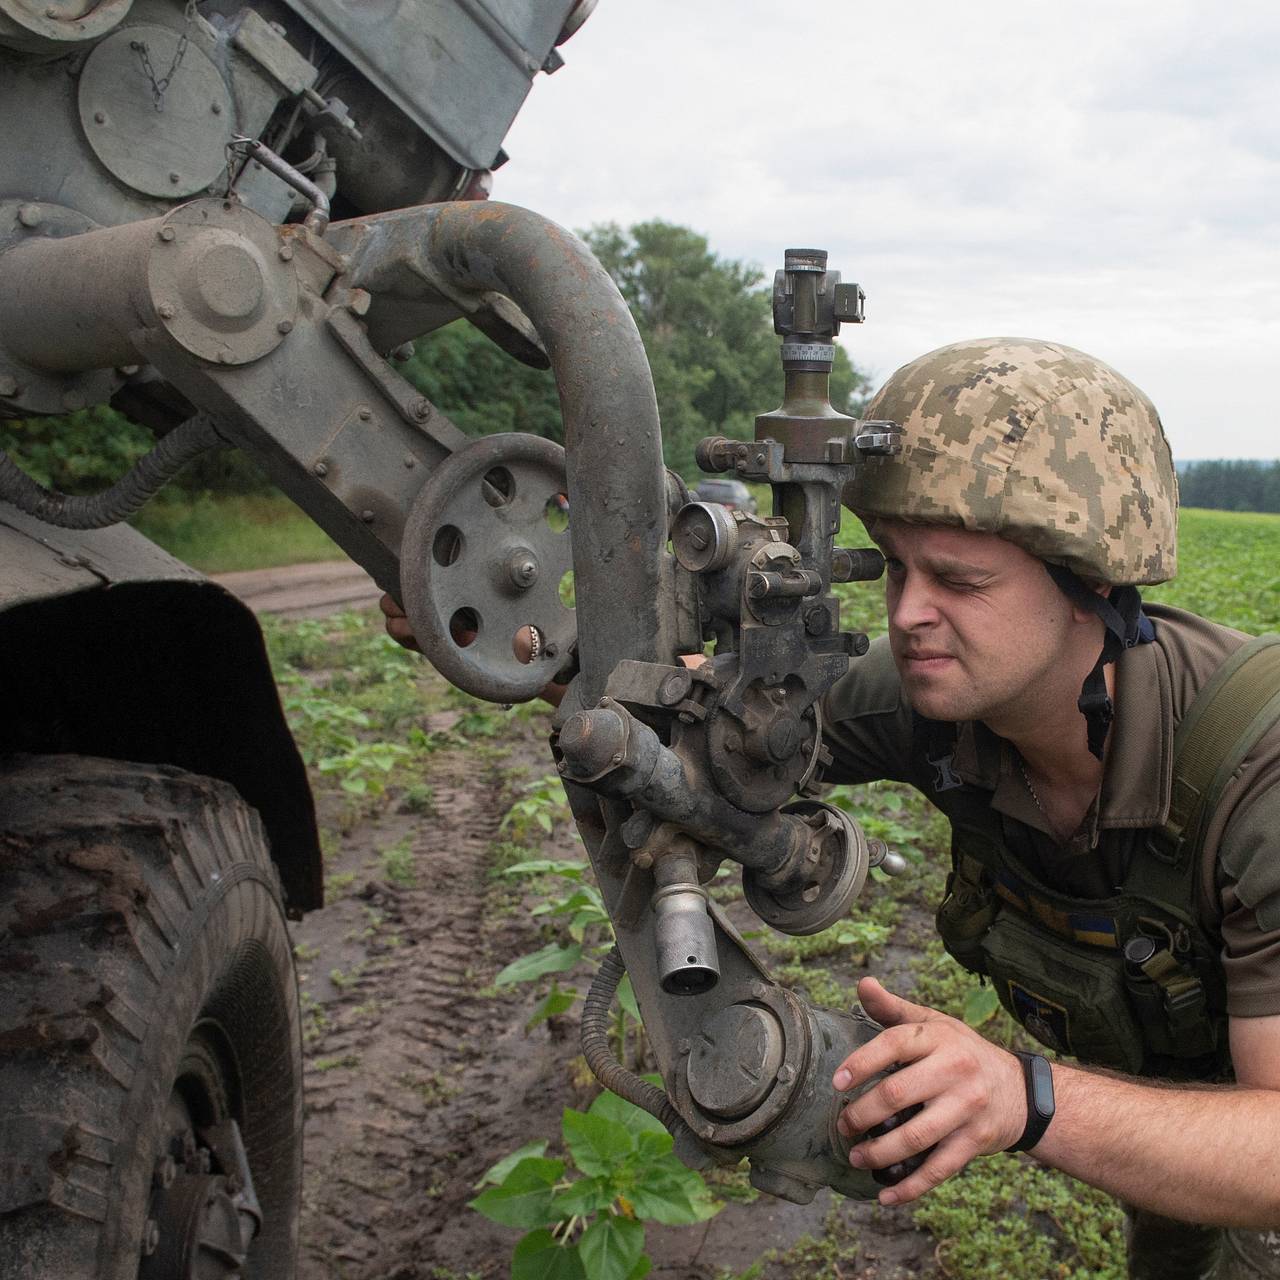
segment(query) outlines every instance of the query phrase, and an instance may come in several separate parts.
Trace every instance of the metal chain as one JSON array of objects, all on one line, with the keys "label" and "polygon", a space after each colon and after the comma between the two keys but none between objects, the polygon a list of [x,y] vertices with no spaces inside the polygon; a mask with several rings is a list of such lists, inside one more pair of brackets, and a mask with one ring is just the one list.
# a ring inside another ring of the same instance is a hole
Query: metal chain
[{"label": "metal chain", "polygon": [[150,82],[153,96],[154,110],[162,112],[164,98],[173,79],[182,64],[188,50],[191,32],[197,15],[197,0],[187,0],[185,11],[185,25],[178,42],[171,64],[163,77],[157,77],[151,61],[147,44],[142,40],[133,40],[130,46],[139,56],[144,73]]}]

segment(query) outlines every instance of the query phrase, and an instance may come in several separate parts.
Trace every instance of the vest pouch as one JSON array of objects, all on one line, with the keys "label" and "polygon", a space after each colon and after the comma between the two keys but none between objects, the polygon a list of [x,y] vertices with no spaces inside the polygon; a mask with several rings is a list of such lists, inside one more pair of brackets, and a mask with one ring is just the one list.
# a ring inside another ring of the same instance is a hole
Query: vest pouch
[{"label": "vest pouch", "polygon": [[1004,1007],[1033,1037],[1052,1049],[1072,1055],[1083,1062],[1135,1074],[1141,1070],[1145,1056],[1142,1029],[1135,1018],[1126,987],[1120,955],[1067,940],[1030,924],[1014,911],[1003,910],[987,932],[982,944],[987,972]]},{"label": "vest pouch", "polygon": [[954,871],[948,875],[946,891],[936,913],[936,925],[945,949],[964,969],[981,974],[986,972],[983,942],[989,929],[999,912],[1000,904],[994,890],[987,885],[961,877]]}]

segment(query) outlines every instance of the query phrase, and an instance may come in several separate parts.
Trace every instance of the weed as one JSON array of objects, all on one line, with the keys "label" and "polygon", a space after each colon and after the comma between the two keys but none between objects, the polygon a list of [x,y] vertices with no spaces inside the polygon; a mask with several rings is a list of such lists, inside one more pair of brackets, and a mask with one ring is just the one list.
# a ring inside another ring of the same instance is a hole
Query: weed
[{"label": "weed", "polygon": [[302,963],[307,963],[317,958],[319,954],[319,948],[315,945],[303,942],[300,942],[294,945],[293,951],[296,960]]},{"label": "weed", "polygon": [[545,1142],[527,1144],[490,1169],[479,1184],[483,1190],[469,1205],[494,1221],[527,1230],[513,1251],[513,1275],[591,1276],[593,1280],[635,1280],[649,1272],[649,1260],[644,1252],[645,1221],[682,1225],[705,1220],[720,1210],[700,1176],[674,1158],[672,1138],[657,1119],[607,1091],[598,1097],[586,1113],[565,1109],[561,1129],[568,1159],[547,1159]]},{"label": "weed", "polygon": [[567,799],[559,776],[553,773],[526,784],[520,796],[512,805],[500,823],[499,830],[509,833],[510,839],[521,840],[526,839],[534,827],[540,828],[544,834],[550,835],[556,822],[567,820],[569,813]]},{"label": "weed", "polygon": [[435,814],[435,790],[428,784],[419,782],[409,785],[400,800],[399,813],[428,816]]},{"label": "weed", "polygon": [[325,879],[325,893],[327,898],[341,895],[352,886],[356,878],[356,872],[352,871],[330,873]]},{"label": "weed", "polygon": [[341,1055],[316,1059],[310,1064],[313,1070],[320,1072],[325,1072],[342,1069],[354,1069],[359,1065],[360,1059],[358,1054],[349,1053]]},{"label": "weed", "polygon": [[412,888],[416,881],[415,857],[411,845],[411,836],[406,836],[399,841],[383,850],[380,857],[382,873],[389,883],[405,888]]},{"label": "weed", "polygon": [[439,1070],[419,1077],[406,1073],[397,1076],[395,1081],[419,1097],[427,1106],[432,1107],[444,1104],[462,1092],[462,1085],[455,1080],[450,1080]]}]

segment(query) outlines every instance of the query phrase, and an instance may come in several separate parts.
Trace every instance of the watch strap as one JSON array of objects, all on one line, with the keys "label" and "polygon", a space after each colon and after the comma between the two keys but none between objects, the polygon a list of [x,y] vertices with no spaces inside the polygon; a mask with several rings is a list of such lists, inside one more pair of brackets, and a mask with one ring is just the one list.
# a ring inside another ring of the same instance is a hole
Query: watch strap
[{"label": "watch strap", "polygon": [[1013,1055],[1018,1058],[1022,1066],[1026,1090],[1027,1118],[1026,1124],[1020,1139],[1005,1150],[1011,1152],[1028,1151],[1039,1143],[1055,1113],[1053,1081],[1050,1065],[1043,1055],[1015,1050]]}]

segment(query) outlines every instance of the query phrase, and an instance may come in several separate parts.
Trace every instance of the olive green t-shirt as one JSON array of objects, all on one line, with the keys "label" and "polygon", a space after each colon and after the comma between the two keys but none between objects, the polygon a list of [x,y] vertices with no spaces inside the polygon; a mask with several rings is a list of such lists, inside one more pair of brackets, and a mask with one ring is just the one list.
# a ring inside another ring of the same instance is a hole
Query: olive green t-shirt
[{"label": "olive green t-shirt", "polygon": [[[1114,718],[1100,790],[1078,833],[1063,845],[1049,829],[1022,776],[1015,749],[980,722],[958,724],[949,766],[961,783],[990,792],[991,820],[1011,853],[1040,876],[1046,886],[1077,897],[1108,897],[1123,879],[1131,858],[1144,856],[1143,832],[1164,822],[1170,802],[1173,733],[1204,682],[1248,636],[1172,607],[1151,604],[1144,607],[1155,628],[1155,641],[1124,651],[1117,662]],[[1220,938],[1230,1017],[1254,1017],[1280,1013],[1280,726],[1273,726],[1251,751],[1228,784],[1206,830],[1195,907],[1203,926]],[[946,815],[951,795],[915,727],[886,640],[879,640],[827,694],[823,706],[826,742],[834,757],[826,779],[847,784],[888,778],[913,784]]]}]

